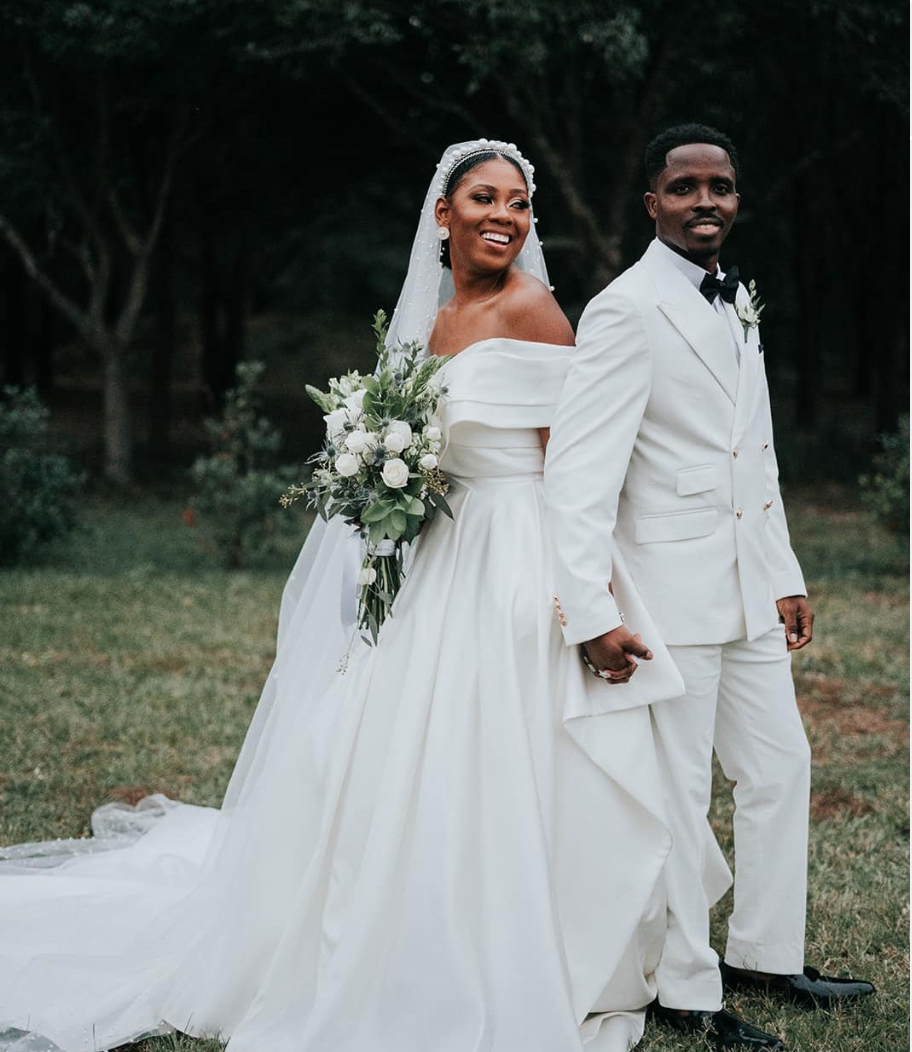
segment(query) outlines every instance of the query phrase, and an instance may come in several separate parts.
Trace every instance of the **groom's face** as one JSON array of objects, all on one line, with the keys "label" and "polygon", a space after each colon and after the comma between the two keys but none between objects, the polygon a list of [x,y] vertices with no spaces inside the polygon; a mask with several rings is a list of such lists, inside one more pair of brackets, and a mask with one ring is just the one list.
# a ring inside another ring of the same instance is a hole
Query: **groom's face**
[{"label": "groom's face", "polygon": [[655,220],[657,237],[666,245],[714,273],[721,247],[737,215],[739,200],[735,184],[735,174],[727,152],[720,147],[700,142],[677,147],[667,154],[665,168],[659,173],[654,189],[646,193],[644,199],[648,213]]}]

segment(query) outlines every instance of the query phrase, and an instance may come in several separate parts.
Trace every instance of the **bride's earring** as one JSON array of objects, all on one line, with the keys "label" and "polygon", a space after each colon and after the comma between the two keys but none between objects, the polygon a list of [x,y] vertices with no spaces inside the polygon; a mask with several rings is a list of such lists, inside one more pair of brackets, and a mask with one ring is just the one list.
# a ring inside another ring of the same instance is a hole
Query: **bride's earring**
[{"label": "bride's earring", "polygon": [[438,239],[442,242],[446,240],[450,237],[450,232],[448,227],[444,226],[439,226],[437,231],[437,235]]}]

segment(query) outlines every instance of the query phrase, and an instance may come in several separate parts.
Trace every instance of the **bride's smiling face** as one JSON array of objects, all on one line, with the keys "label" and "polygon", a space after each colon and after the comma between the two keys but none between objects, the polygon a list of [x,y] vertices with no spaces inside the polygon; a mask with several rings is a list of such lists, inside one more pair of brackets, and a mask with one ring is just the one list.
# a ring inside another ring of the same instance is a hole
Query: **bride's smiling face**
[{"label": "bride's smiling face", "polygon": [[500,158],[494,158],[481,163],[467,171],[448,197],[438,199],[435,211],[438,224],[449,228],[450,261],[456,267],[486,270],[503,270],[513,263],[522,248],[530,228],[530,199],[523,177],[514,165]]}]

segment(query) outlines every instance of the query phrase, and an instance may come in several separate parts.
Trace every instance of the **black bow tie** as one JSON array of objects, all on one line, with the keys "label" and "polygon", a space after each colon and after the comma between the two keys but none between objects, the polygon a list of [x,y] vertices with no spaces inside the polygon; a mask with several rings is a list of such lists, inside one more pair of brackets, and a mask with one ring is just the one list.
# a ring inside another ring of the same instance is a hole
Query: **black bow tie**
[{"label": "black bow tie", "polygon": [[716,296],[720,295],[725,302],[735,303],[739,282],[738,266],[731,266],[722,280],[708,273],[703,277],[700,287],[700,291],[711,305]]}]

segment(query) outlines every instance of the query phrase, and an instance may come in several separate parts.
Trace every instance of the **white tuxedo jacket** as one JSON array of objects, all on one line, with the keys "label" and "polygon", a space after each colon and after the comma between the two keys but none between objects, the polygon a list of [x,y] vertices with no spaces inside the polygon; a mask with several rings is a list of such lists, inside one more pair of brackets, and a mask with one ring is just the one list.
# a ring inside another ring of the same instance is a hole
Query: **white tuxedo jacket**
[{"label": "white tuxedo jacket", "polygon": [[[622,274],[588,304],[578,324],[577,341],[555,416],[544,468],[554,557],[558,609],[566,643],[579,643],[616,627],[622,619],[610,590],[613,544],[621,550],[634,581],[666,644],[672,645],[710,644],[760,636],[778,624],[776,598],[807,593],[791,544],[779,490],[768,389],[758,328],[750,329],[745,340],[740,322],[735,322],[741,365],[734,354],[733,329],[654,241],[640,261]],[[749,304],[747,289],[739,287],[737,304]]]}]

